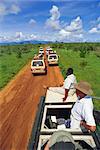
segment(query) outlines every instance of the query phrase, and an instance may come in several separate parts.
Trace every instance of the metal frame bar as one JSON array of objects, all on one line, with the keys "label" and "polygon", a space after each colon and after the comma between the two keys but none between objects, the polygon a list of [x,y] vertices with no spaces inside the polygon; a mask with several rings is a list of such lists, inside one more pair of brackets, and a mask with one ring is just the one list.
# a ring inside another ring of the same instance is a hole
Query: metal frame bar
[{"label": "metal frame bar", "polygon": [[39,138],[41,125],[43,114],[45,103],[45,97],[42,96],[40,100],[40,102],[38,108],[38,112],[36,116],[34,124],[32,130],[31,136],[29,140],[28,148],[26,149],[31,150],[37,150],[37,149]]},{"label": "metal frame bar", "polygon": [[[79,135],[81,136],[77,135],[73,135],[71,136],[75,139],[73,140],[81,140],[88,141],[90,145],[92,145],[93,148],[97,147],[96,146],[94,142],[93,137],[90,135]],[[51,136],[51,134],[47,135],[40,135],[38,146],[38,149],[36,150],[41,150],[41,142],[43,139],[47,141],[48,141]]]},{"label": "metal frame bar", "polygon": [[72,108],[72,105],[45,105],[43,116],[41,128],[41,131],[48,130],[48,131],[52,129],[45,129],[44,126],[47,112],[48,107],[49,108],[53,109],[54,108]]}]

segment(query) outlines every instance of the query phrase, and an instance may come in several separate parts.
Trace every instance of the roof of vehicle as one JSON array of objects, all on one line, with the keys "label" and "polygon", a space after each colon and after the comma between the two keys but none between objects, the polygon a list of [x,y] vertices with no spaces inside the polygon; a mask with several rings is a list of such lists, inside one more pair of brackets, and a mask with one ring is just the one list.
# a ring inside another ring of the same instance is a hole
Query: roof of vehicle
[{"label": "roof of vehicle", "polygon": [[55,53],[50,53],[49,56],[59,56]]},{"label": "roof of vehicle", "polygon": [[55,51],[51,50],[47,52],[50,54],[53,54],[54,52]]},{"label": "roof of vehicle", "polygon": [[49,47],[45,49],[48,51],[52,51],[52,48]]},{"label": "roof of vehicle", "polygon": [[49,54],[56,54],[57,56],[57,53],[53,51],[53,52]]},{"label": "roof of vehicle", "polygon": [[44,48],[39,48],[41,50]]},{"label": "roof of vehicle", "polygon": [[[47,90],[45,103],[63,103],[62,98],[63,100],[64,94],[60,88],[58,92],[56,89],[56,87],[52,87]],[[77,98],[76,94],[72,95],[74,96],[69,96],[67,100],[69,102],[76,102]],[[53,100],[52,98],[53,96]]]},{"label": "roof of vehicle", "polygon": [[43,61],[44,63],[44,60],[40,58],[32,60],[32,62]]}]

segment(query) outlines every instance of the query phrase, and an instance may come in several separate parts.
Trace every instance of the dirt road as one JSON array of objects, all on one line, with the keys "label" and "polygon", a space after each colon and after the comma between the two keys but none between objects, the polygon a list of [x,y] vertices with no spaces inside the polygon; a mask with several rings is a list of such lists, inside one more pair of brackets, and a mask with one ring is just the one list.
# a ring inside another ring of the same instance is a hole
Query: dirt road
[{"label": "dirt road", "polygon": [[30,63],[24,68],[23,68],[15,78],[10,82],[6,88],[1,91],[0,96],[1,97],[0,104],[0,150],[26,150],[29,139],[31,132],[33,123],[34,123],[37,110],[39,101],[40,101],[40,96],[43,96],[45,93],[45,89],[44,91],[43,85],[50,86],[58,86],[63,82],[63,78],[61,74],[58,66],[52,67],[48,67],[48,71],[47,75],[38,76],[34,76],[31,74],[30,67]]}]

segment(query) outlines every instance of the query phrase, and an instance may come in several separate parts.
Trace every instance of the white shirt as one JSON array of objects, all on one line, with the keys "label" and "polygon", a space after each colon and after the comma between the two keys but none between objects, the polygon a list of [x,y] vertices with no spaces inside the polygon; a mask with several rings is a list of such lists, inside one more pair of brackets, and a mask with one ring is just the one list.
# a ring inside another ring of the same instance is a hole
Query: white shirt
[{"label": "white shirt", "polygon": [[70,74],[72,75],[68,75],[64,82],[64,88],[67,89],[73,89],[74,88],[74,84],[77,83],[76,78],[74,74]]},{"label": "white shirt", "polygon": [[94,126],[96,125],[95,122],[93,115],[93,107],[92,98],[88,96],[85,97],[80,100],[77,100],[77,101],[73,107],[71,111],[71,128],[75,128],[73,129],[78,128],[80,128],[80,122],[81,120],[85,120],[87,125]]}]

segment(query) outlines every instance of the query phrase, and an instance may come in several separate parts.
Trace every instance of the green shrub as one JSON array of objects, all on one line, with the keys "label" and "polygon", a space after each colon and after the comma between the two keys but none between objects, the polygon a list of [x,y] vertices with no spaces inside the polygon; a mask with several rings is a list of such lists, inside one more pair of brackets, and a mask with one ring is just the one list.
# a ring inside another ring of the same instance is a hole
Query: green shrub
[{"label": "green shrub", "polygon": [[18,48],[17,53],[17,58],[22,58],[22,53],[20,48]]},{"label": "green shrub", "polygon": [[0,54],[3,55],[4,51],[3,49],[0,49]]},{"label": "green shrub", "polygon": [[83,70],[87,65],[87,61],[83,60],[80,62],[80,66]]},{"label": "green shrub", "polygon": [[81,58],[85,58],[87,51],[87,50],[86,46],[82,45],[79,50],[80,50],[80,56]]},{"label": "green shrub", "polygon": [[7,51],[8,55],[11,55],[11,50],[9,46]]},{"label": "green shrub", "polygon": [[95,53],[95,54],[99,59],[100,57],[100,50],[96,50]]}]

